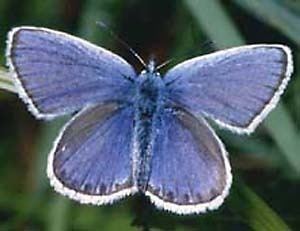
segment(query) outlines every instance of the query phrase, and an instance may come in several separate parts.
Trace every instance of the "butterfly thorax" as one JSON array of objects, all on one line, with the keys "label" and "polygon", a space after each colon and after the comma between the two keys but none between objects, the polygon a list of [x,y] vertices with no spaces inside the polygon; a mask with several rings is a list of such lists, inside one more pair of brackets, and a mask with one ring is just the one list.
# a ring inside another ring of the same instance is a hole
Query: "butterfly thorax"
[{"label": "butterfly thorax", "polygon": [[136,96],[138,102],[136,102],[137,104],[138,109],[143,116],[147,117],[152,115],[156,109],[156,108],[160,102],[162,90],[163,88],[163,82],[158,72],[154,72],[154,73],[143,71],[139,76],[137,80]]},{"label": "butterfly thorax", "polygon": [[134,162],[133,170],[134,180],[138,188],[142,191],[146,190],[146,186],[149,178],[151,161],[152,157],[152,145],[154,138],[155,134],[155,130],[154,128],[159,115],[159,111],[162,110],[164,102],[163,98],[163,94],[164,84],[158,72],[151,70],[147,69],[141,73],[137,79],[136,84],[136,92],[135,113],[136,149],[133,164]]}]

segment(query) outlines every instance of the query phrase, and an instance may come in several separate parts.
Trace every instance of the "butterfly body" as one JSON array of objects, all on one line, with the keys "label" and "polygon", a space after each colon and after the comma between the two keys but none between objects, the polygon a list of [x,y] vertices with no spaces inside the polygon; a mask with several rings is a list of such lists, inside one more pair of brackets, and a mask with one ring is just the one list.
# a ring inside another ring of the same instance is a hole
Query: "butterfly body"
[{"label": "butterfly body", "polygon": [[164,99],[165,87],[160,75],[152,66],[152,62],[150,62],[147,69],[141,72],[141,73],[135,80],[136,89],[135,104],[135,115],[134,124],[135,128],[136,150],[133,163],[135,163],[134,170],[134,174],[137,187],[139,190],[146,191],[148,181],[151,168],[151,161],[153,154],[153,141],[156,135],[157,124],[159,119],[159,115],[163,112],[165,105]]},{"label": "butterfly body", "polygon": [[286,46],[278,44],[265,44],[241,46],[190,59],[179,64],[167,71],[162,79],[155,67],[155,63],[151,61],[144,71],[137,75],[132,66],[119,56],[105,49],[73,36],[46,28],[28,27],[17,27],[9,33],[7,44],[7,62],[15,82],[19,95],[36,118],[49,119],[79,111],[61,130],[48,157],[47,174],[54,189],[58,192],[82,203],[98,205],[109,204],[126,196],[141,192],[148,196],[155,206],[179,214],[203,213],[219,207],[227,196],[232,182],[231,169],[225,147],[204,117],[210,118],[223,128],[239,134],[250,134],[275,106],[286,87],[293,70],[291,50]]}]

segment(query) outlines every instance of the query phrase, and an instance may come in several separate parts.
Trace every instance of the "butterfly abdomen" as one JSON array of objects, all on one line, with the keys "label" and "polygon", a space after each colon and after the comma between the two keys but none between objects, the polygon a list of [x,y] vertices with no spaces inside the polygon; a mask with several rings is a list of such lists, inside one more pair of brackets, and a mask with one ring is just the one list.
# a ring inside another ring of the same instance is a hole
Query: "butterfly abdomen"
[{"label": "butterfly abdomen", "polygon": [[151,167],[152,151],[153,142],[155,134],[154,129],[154,125],[158,115],[163,106],[163,84],[161,78],[152,73],[142,73],[137,80],[136,91],[135,114],[135,141],[136,145],[135,149],[135,153],[133,157],[133,177],[137,187],[140,191],[145,191],[147,186],[148,181]]}]

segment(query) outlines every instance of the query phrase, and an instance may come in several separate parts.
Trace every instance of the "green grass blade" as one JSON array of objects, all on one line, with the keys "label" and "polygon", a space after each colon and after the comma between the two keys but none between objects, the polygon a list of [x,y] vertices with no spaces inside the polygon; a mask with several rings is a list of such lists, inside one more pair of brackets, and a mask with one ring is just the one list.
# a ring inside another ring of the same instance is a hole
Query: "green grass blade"
[{"label": "green grass blade", "polygon": [[293,9],[289,7],[284,1],[264,0],[265,1],[257,0],[234,0],[237,4],[248,11],[253,15],[276,28],[288,36],[300,46],[300,9],[293,7]]},{"label": "green grass blade", "polygon": [[285,155],[287,161],[292,168],[291,170],[295,170],[295,175],[299,177],[300,175],[300,154],[299,156],[300,144],[299,146],[300,137],[296,129],[296,127],[291,118],[289,114],[282,104],[279,104],[276,108],[274,112],[270,114],[264,124],[281,150]]},{"label": "green grass blade", "polygon": [[6,90],[13,93],[17,93],[17,91],[14,86],[12,78],[9,74],[8,72],[3,69],[0,69],[0,89]]},{"label": "green grass blade", "polygon": [[236,184],[233,185],[231,192],[231,196],[228,202],[229,206],[232,210],[254,230],[259,231],[263,230],[266,231],[276,231],[274,230],[282,231],[286,231],[290,230],[290,229],[272,208],[271,208],[253,191],[240,180],[238,180]]},{"label": "green grass blade", "polygon": [[199,25],[207,34],[212,40],[217,47],[221,49],[223,48],[241,45],[245,43],[239,31],[234,27],[234,23],[231,19],[226,13],[226,11],[220,3],[219,1],[215,0],[184,0],[188,8],[197,21]]},{"label": "green grass blade", "polygon": [[68,216],[70,209],[70,201],[66,198],[61,197],[63,196],[56,196],[53,200],[50,205],[48,216],[48,223],[47,230],[50,231],[61,231],[68,230]]}]

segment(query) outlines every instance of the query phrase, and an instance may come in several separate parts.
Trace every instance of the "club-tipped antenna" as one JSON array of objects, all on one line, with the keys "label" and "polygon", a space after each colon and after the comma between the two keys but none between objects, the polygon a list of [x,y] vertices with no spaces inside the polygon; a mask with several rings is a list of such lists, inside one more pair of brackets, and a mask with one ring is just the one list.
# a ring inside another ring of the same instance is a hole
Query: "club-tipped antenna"
[{"label": "club-tipped antenna", "polygon": [[157,66],[156,69],[157,71],[162,68],[169,64],[170,63],[174,61],[174,59],[172,58],[170,59],[169,59]]},{"label": "club-tipped antenna", "polygon": [[147,68],[147,66],[143,59],[139,56],[137,52],[136,52],[123,40],[107,26],[104,22],[100,21],[96,21],[96,24],[100,26],[108,32],[112,37],[129,50],[144,67],[145,68]]}]

